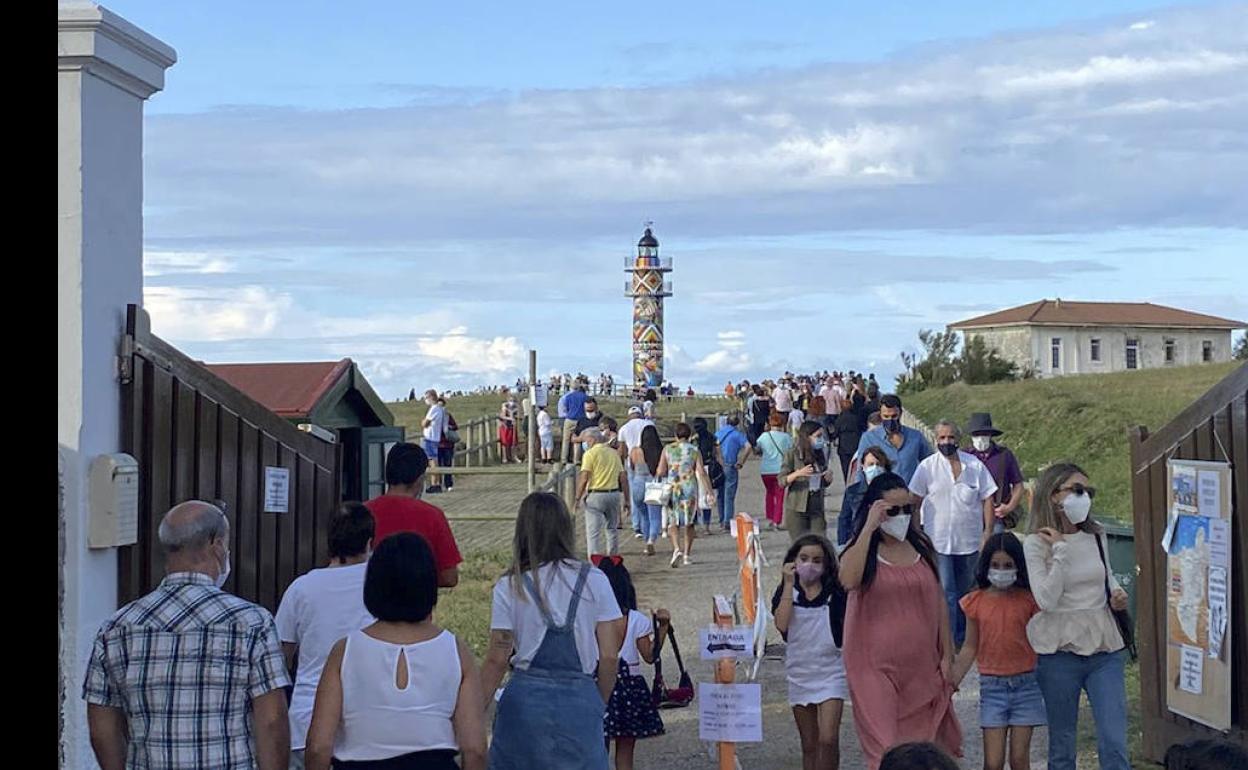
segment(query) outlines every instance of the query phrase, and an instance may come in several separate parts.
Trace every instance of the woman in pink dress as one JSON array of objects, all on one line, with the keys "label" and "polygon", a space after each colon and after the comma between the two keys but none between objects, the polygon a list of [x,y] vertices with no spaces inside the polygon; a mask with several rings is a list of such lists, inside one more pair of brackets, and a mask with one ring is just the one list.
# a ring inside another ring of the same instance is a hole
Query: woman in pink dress
[{"label": "woman in pink dress", "polygon": [[888,471],[871,482],[855,517],[855,537],[841,556],[840,581],[849,594],[845,624],[843,653],[852,703],[855,726],[870,770],[877,770],[884,752],[896,744],[914,741],[933,741],[954,756],[961,757],[961,729],[952,706],[953,685],[949,680],[954,654],[946,604],[936,571],[932,545],[914,517],[916,512],[904,479]]}]

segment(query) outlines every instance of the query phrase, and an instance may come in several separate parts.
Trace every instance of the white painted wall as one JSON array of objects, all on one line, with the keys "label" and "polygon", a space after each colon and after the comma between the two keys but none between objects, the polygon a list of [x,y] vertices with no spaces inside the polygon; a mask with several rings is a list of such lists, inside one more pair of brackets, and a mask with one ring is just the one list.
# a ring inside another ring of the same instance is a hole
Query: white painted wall
[{"label": "white painted wall", "polygon": [[120,397],[115,358],[128,304],[142,302],[142,121],[144,100],[163,86],[164,70],[177,59],[172,49],[105,9],[87,3],[59,3],[58,18],[58,460],[63,467],[65,551],[61,567],[64,590],[60,621],[61,667],[63,679],[62,767],[93,768],[80,687],[96,628],[117,608],[116,549],[88,549],[85,481],[88,464],[96,455],[120,451]]},{"label": "white painted wall", "polygon": [[[1138,339],[1138,369],[1151,369],[1198,364],[1202,362],[1203,342],[1212,342],[1212,363],[1230,361],[1232,354],[1232,333],[1228,330],[1203,330],[1126,327],[1099,327],[1017,326],[968,331],[964,334],[979,334],[1006,359],[1014,362],[1021,368],[1032,365],[1040,377],[1121,371],[1126,370],[1126,343],[1128,339]],[[1052,341],[1055,337],[1061,340],[1059,368],[1052,368]],[[1091,360],[1092,339],[1100,339],[1100,361]],[[1166,340],[1174,341],[1174,361],[1165,362]]]}]

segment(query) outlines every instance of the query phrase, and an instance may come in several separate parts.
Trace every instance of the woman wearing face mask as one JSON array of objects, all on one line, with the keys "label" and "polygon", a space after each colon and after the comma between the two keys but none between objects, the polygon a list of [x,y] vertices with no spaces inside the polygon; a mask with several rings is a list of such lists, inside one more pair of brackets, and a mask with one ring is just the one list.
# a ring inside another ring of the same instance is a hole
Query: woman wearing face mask
[{"label": "woman wearing face mask", "polygon": [[845,626],[844,658],[854,711],[854,723],[870,770],[876,770],[885,751],[900,742],[932,741],[954,756],[961,756],[961,729],[952,705],[951,673],[954,653],[944,595],[938,579],[933,546],[916,522],[914,504],[904,479],[888,471],[871,482],[855,517],[855,538],[840,557],[839,579],[849,595]]},{"label": "woman wearing face mask", "polygon": [[825,537],[811,532],[796,539],[785,556],[782,568],[782,582],[773,596],[772,607],[776,627],[786,642],[785,667],[789,699],[801,742],[803,770],[835,770],[839,765],[839,733],[844,701],[848,694],[844,663],[841,656],[846,596],[837,579],[837,566],[832,547]]},{"label": "woman wearing face mask", "polygon": [[820,423],[808,420],[802,423],[792,449],[785,453],[778,478],[785,491],[783,507],[784,522],[793,542],[809,532],[826,537],[826,519],[824,511],[824,494],[834,472],[827,460],[827,447],[823,428]]},{"label": "woman wearing face mask", "polygon": [[1071,770],[1075,767],[1078,706],[1081,690],[1087,693],[1096,727],[1099,763],[1102,770],[1124,770],[1130,767],[1126,741],[1127,719],[1124,674],[1124,642],[1110,609],[1126,609],[1127,597],[1106,565],[1107,542],[1101,526],[1089,515],[1095,491],[1083,471],[1072,463],[1059,463],[1047,468],[1036,482],[1030,531],[1023,548],[1034,597],[1041,611],[1027,625],[1027,636],[1038,656],[1037,677],[1044,696],[1049,727],[1049,767],[1058,770]]},{"label": "woman wearing face mask", "polygon": [[863,479],[848,485],[845,489],[837,525],[837,545],[842,548],[849,542],[853,534],[854,518],[871,481],[881,474],[892,470],[892,461],[881,447],[868,447],[864,453],[862,461],[863,469]]}]

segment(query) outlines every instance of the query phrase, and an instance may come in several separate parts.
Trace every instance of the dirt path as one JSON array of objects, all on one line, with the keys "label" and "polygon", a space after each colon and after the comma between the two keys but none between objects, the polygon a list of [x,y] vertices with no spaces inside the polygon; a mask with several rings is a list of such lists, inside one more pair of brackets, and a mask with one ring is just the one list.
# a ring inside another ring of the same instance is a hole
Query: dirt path
[{"label": "dirt path", "polygon": [[[665,607],[671,611],[680,645],[695,683],[713,681],[712,664],[698,659],[696,647],[697,628],[709,624],[713,594],[731,595],[737,583],[735,541],[722,533],[694,541],[693,565],[671,569],[663,550],[671,548],[666,539],[659,541],[660,553],[653,557],[642,556],[640,542],[630,534],[620,547],[634,579],[642,609]],[[767,643],[776,645],[777,656],[764,659],[758,677],[763,693],[763,744],[740,744],[738,754],[742,770],[776,770],[801,767],[799,739],[788,704],[779,634],[772,626]],[[718,765],[699,738],[696,701],[688,708],[662,711],[668,734],[638,743],[637,769],[713,770]],[[964,768],[982,767],[982,744],[978,721],[978,677],[972,671],[955,697],[955,705],[964,731]],[[781,561],[790,541],[786,532],[763,532],[764,553],[771,563],[764,573],[764,588],[768,597],[774,589]],[[737,508],[762,518],[763,487],[754,462],[744,468]],[[842,768],[865,767],[847,702],[841,732]],[[1047,738],[1042,728],[1033,738],[1033,768],[1043,768]],[[835,534],[834,509],[839,509],[843,485],[838,483],[828,492],[829,526]],[[675,665],[669,650],[665,652],[665,677],[675,684]],[[738,668],[737,682],[745,680],[744,666]]]}]

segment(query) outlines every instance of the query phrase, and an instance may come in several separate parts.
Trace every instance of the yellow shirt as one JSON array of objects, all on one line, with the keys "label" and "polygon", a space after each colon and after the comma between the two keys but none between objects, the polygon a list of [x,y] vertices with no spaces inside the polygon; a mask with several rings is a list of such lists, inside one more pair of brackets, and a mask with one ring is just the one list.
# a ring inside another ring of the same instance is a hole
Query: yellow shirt
[{"label": "yellow shirt", "polygon": [[604,444],[596,444],[583,455],[581,465],[581,472],[589,474],[588,491],[611,491],[620,490],[619,477],[623,470],[622,462],[617,452],[608,445]]}]

